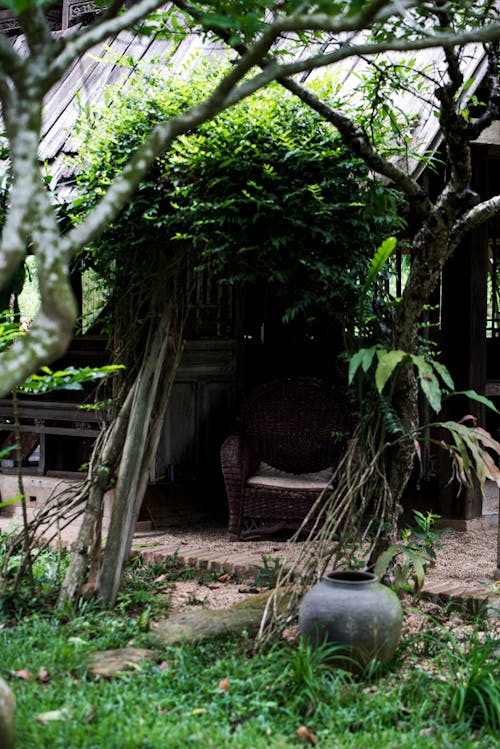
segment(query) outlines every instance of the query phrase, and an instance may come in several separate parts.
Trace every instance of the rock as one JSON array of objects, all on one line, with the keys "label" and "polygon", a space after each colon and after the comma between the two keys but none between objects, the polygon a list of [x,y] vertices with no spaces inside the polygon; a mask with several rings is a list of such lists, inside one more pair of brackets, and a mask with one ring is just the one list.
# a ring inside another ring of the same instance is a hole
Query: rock
[{"label": "rock", "polygon": [[156,651],[145,649],[131,647],[127,648],[103,651],[96,651],[90,654],[89,659],[89,666],[88,670],[91,675],[111,678],[126,670],[131,670],[138,667],[144,660],[153,661],[159,657]]},{"label": "rock", "polygon": [[245,630],[251,637],[258,632],[266,604],[272,591],[267,591],[259,594],[250,596],[226,609],[185,611],[157,623],[152,628],[151,635],[158,638],[165,645],[173,645],[183,643],[194,643],[216,637],[224,637],[241,634]]},{"label": "rock", "polygon": [[13,693],[6,683],[0,677],[0,747],[3,749],[12,749],[14,746],[14,717],[15,701]]},{"label": "rock", "polygon": [[155,636],[165,645],[171,645],[183,643],[195,643],[215,637],[225,637],[232,634],[240,634],[244,631],[254,635],[258,630],[262,616],[262,609],[245,608],[238,610],[234,608],[227,610],[202,610],[183,612],[176,615],[167,620],[159,622],[151,631],[151,635]]}]

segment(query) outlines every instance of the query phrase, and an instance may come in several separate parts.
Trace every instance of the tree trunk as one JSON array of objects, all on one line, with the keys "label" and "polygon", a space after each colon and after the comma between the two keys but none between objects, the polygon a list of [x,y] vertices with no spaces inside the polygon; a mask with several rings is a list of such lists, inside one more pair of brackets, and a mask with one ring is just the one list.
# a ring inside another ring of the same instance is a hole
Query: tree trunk
[{"label": "tree trunk", "polygon": [[[88,498],[78,536],[73,548],[73,553],[59,595],[58,604],[59,608],[69,601],[73,601],[79,594],[85,579],[92,550],[101,542],[100,529],[103,500],[105,494],[112,485],[116,468],[123,448],[132,401],[133,387],[129,392],[117,416],[108,429],[102,440],[98,440],[94,449],[89,475],[91,479]],[[92,467],[95,461],[97,468]]]},{"label": "tree trunk", "polygon": [[168,399],[180,356],[180,337],[177,331],[174,351],[172,351],[169,334],[171,329],[171,308],[170,304],[150,337],[138,376],[124,445],[119,468],[111,519],[98,585],[98,595],[108,608],[115,604],[121,581],[123,568],[129,554],[135,526],[147,486],[150,469],[155,457]]}]

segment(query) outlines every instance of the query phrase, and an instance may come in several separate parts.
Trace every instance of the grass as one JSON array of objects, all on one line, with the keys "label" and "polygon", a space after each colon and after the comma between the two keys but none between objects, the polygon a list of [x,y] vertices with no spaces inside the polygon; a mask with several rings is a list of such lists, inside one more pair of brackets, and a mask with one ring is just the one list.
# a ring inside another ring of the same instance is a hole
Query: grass
[{"label": "grass", "polygon": [[[446,747],[487,749],[498,746],[498,683],[500,672],[498,654],[483,622],[469,623],[465,643],[447,625],[447,612],[442,612],[440,625],[430,620],[427,634],[404,639],[395,663],[384,670],[373,669],[360,679],[331,668],[331,647],[313,651],[304,644],[276,643],[265,651],[255,653],[248,638],[209,642],[205,645],[159,648],[151,635],[148,622],[168,615],[169,585],[183,574],[172,559],[164,564],[144,567],[137,562],[131,567],[115,610],[106,613],[90,602],[83,602],[73,611],[55,613],[46,580],[38,595],[25,598],[19,613],[14,597],[4,609],[0,633],[0,674],[15,692],[17,745],[21,749],[165,749],[245,747],[256,749],[306,746],[296,731],[303,725],[316,737],[318,747],[388,749]],[[113,679],[91,678],[87,671],[87,658],[92,651],[130,646],[158,649],[158,659]],[[48,569],[54,570],[54,560],[47,554]]]}]

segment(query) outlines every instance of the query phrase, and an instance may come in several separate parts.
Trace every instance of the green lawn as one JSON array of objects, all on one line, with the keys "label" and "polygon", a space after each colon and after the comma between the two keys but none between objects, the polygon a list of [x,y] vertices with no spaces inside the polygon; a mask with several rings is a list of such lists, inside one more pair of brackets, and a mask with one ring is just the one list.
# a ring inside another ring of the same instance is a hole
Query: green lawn
[{"label": "green lawn", "polygon": [[[248,638],[229,641],[213,641],[204,645],[160,648],[158,662],[145,664],[114,679],[91,678],[87,672],[87,657],[92,651],[131,645],[159,649],[148,628],[149,619],[168,615],[168,596],[151,597],[153,576],[167,572],[173,579],[180,573],[170,564],[149,569],[132,569],[116,610],[108,614],[87,603],[75,612],[57,616],[50,604],[51,582],[37,575],[41,598],[5,599],[0,634],[0,674],[15,691],[17,744],[20,749],[171,749],[191,747],[247,747],[252,748],[312,746],[295,732],[303,725],[316,737],[318,747],[375,749],[427,747],[499,747],[500,701],[500,666],[495,642],[488,633],[487,621],[469,622],[465,643],[456,640],[456,614],[453,632],[447,625],[446,611],[439,626],[430,621],[428,635],[405,638],[391,669],[355,679],[328,666],[321,652],[281,642],[255,654]],[[55,711],[54,720],[43,723],[37,717]],[[228,689],[218,688],[223,679],[228,679]]]}]

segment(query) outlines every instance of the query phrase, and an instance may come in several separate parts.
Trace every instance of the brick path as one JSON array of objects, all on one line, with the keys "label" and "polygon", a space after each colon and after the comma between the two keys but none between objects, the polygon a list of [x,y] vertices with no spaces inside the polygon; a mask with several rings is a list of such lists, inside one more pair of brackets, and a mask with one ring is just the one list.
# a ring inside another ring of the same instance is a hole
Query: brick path
[{"label": "brick path", "polygon": [[[255,578],[258,568],[262,566],[262,555],[258,552],[252,552],[250,545],[248,551],[244,553],[231,553],[231,547],[229,543],[227,552],[218,551],[210,552],[206,549],[195,546],[181,546],[177,544],[144,549],[140,548],[140,542],[137,538],[134,547],[135,553],[139,553],[145,564],[160,563],[169,557],[175,557],[179,564],[198,568],[226,573],[240,577]],[[462,603],[471,608],[492,604],[496,599],[500,610],[500,583],[488,585],[477,582],[463,584],[451,581],[428,581],[424,585],[422,593],[424,597],[439,603],[453,602]]]},{"label": "brick path", "polygon": [[[189,530],[187,529],[182,541],[166,545],[155,539],[155,533],[139,533],[134,537],[133,554],[140,555],[145,564],[160,563],[169,557],[175,557],[179,564],[233,575],[243,578],[255,578],[259,567],[262,567],[262,552],[252,546],[251,542],[245,543],[245,550],[241,552],[241,546],[236,552],[230,542],[222,549],[214,551],[200,543],[189,545]],[[463,584],[452,581],[426,580],[422,595],[436,602],[460,602],[472,608],[491,604],[500,611],[500,582],[487,585],[478,582]],[[70,527],[63,532],[63,543],[70,547],[76,537],[76,528]],[[7,519],[0,518],[0,530],[8,527]],[[280,554],[273,552],[273,559]]]}]

